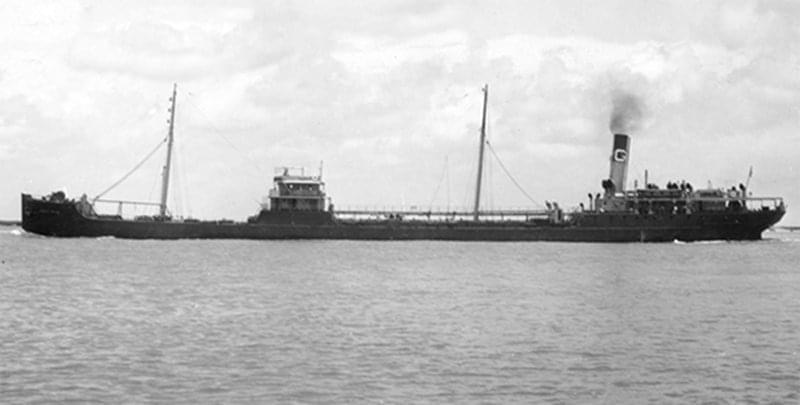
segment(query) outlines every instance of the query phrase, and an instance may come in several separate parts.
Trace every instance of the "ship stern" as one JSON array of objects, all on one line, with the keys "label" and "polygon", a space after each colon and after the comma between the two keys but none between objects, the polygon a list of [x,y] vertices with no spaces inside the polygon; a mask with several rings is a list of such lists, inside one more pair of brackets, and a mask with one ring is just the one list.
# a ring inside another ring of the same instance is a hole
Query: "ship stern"
[{"label": "ship stern", "polygon": [[21,196],[21,224],[23,229],[28,232],[49,236],[73,236],[81,216],[76,209],[74,202],[62,198],[58,198],[58,194],[55,194],[57,198],[53,198],[53,195],[45,198],[35,198],[29,194],[22,193]]}]

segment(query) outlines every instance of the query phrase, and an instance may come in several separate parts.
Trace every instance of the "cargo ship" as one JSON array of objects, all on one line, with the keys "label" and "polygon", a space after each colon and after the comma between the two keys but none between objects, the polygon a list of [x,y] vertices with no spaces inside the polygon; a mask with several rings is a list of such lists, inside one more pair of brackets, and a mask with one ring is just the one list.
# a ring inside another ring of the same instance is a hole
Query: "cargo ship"
[{"label": "cargo ship", "polygon": [[[483,105],[474,206],[470,211],[379,210],[337,210],[327,196],[322,175],[307,175],[303,169],[285,167],[276,170],[267,197],[257,213],[243,221],[219,220],[215,221],[173,218],[167,207],[176,97],[176,86],[172,93],[168,134],[163,143],[167,145],[166,161],[163,172],[160,203],[103,200],[99,197],[70,199],[60,190],[43,197],[21,194],[22,226],[26,232],[55,237],[110,237],[136,239],[316,239],[502,241],[623,242],[647,242],[725,240],[760,240],[763,232],[784,217],[786,208],[782,197],[752,197],[744,185],[730,189],[694,189],[691,185],[671,183],[664,189],[645,181],[645,188],[625,189],[630,155],[630,137],[626,134],[613,134],[609,176],[601,182],[602,192],[589,193],[588,205],[566,212],[556,203],[547,203],[546,209],[530,210],[481,210],[480,205],[481,180],[486,140],[486,117],[488,86],[483,87]],[[153,205],[158,207],[157,215],[122,218],[121,207],[125,204]],[[96,202],[119,203],[120,215],[100,215],[93,209]]]}]

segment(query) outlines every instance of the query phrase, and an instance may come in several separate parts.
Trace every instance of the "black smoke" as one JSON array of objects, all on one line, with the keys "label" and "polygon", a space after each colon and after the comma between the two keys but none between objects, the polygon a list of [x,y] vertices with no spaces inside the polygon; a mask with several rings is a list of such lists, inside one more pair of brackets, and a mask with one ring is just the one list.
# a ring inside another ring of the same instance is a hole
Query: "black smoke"
[{"label": "black smoke", "polygon": [[629,134],[638,130],[641,128],[645,108],[643,100],[639,97],[631,93],[623,91],[615,91],[612,95],[612,110],[609,123],[609,128],[612,133],[618,133]]}]

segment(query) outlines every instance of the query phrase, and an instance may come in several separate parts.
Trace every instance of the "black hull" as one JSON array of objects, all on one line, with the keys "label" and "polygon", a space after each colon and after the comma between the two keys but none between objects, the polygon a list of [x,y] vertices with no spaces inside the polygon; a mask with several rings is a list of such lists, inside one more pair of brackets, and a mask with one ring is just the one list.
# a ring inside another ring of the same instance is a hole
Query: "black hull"
[{"label": "black hull", "polygon": [[111,237],[131,239],[341,239],[364,240],[446,240],[469,241],[558,241],[581,242],[643,242],[725,240],[759,240],[764,230],[778,222],[786,211],[782,208],[735,212],[706,212],[660,216],[651,215],[594,213],[576,214],[570,222],[558,224],[547,224],[527,222],[496,222],[486,221],[434,222],[389,220],[383,221],[337,221],[330,214],[322,212],[311,215],[283,215],[272,220],[266,215],[251,223],[220,221],[185,222],[125,220],[113,218],[87,217],[80,214],[72,202],[51,202],[22,195],[22,226],[26,231],[47,236],[70,237]]}]

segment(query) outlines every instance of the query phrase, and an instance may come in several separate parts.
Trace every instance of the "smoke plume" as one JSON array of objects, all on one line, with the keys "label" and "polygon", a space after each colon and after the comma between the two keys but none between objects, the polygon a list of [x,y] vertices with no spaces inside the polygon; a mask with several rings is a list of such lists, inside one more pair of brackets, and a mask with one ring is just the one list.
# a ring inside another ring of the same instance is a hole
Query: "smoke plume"
[{"label": "smoke plume", "polygon": [[626,91],[614,91],[612,95],[612,110],[609,125],[609,129],[614,133],[618,133],[629,134],[640,129],[642,125],[642,121],[644,113],[644,101],[639,97]]}]

